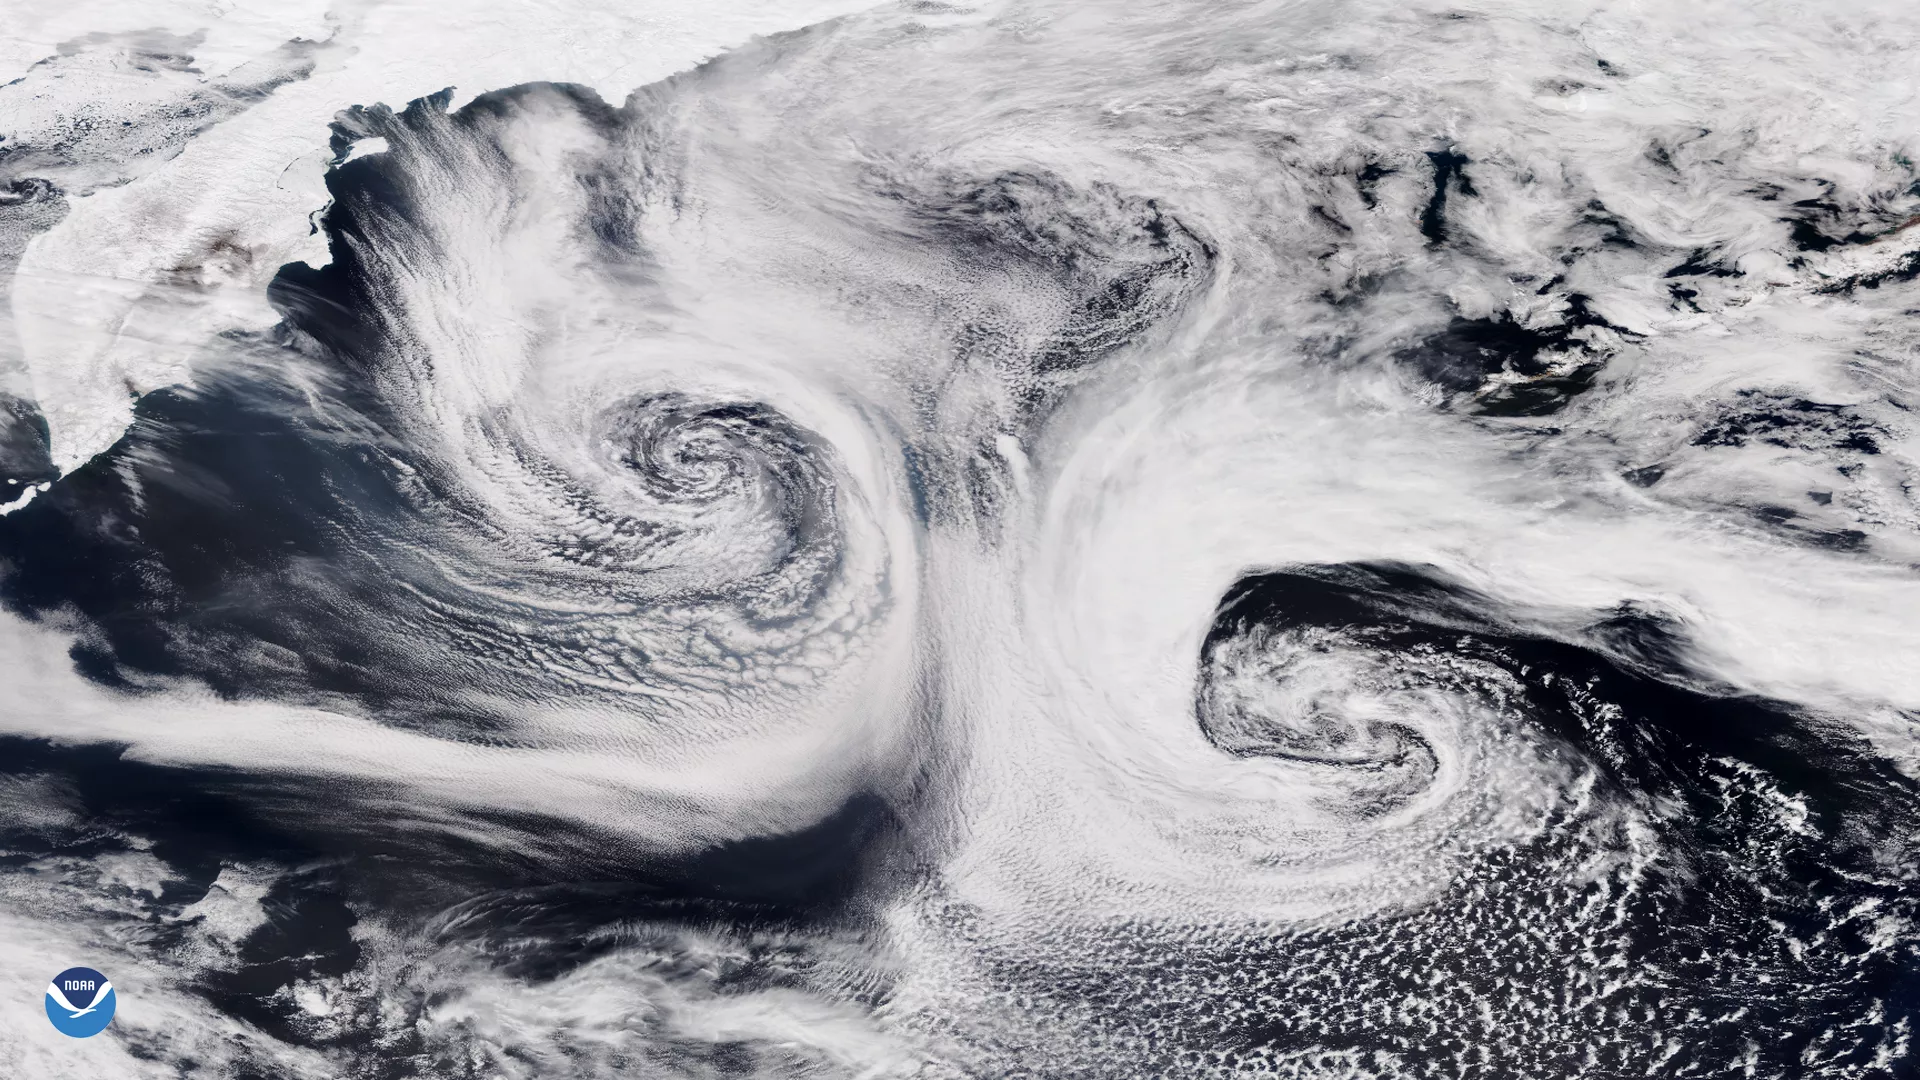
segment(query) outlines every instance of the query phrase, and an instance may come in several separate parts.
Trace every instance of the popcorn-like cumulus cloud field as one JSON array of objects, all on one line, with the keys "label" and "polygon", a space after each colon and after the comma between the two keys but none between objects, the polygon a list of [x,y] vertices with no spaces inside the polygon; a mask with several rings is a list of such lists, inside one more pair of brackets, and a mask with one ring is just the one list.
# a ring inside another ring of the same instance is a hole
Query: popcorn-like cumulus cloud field
[{"label": "popcorn-like cumulus cloud field", "polygon": [[[0,973],[21,990],[0,1053],[37,1077],[1903,1076],[1913,1071],[1920,905],[1920,166],[1920,15],[1904,4],[1151,3],[301,3],[39,5],[10,17],[0,51],[0,684]],[[74,1041],[31,1015],[38,986],[77,963],[111,977],[119,1011],[103,1035]]]}]

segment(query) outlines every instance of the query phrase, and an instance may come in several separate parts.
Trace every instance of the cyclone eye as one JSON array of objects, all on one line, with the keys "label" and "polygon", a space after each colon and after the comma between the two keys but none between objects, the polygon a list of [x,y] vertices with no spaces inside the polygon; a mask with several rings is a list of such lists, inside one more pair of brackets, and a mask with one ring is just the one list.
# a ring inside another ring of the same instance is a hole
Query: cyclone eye
[{"label": "cyclone eye", "polygon": [[599,490],[591,515],[622,520],[614,531],[652,538],[666,529],[687,537],[690,530],[715,533],[722,550],[738,555],[754,549],[769,568],[832,545],[838,516],[837,458],[830,448],[777,411],[759,403],[703,400],[678,392],[631,397],[606,410],[596,421],[604,468],[619,481]]},{"label": "cyclone eye", "polygon": [[610,419],[607,439],[620,463],[666,494],[693,499],[717,496],[756,475],[789,477],[798,470],[769,460],[770,452],[803,457],[817,449],[774,412],[758,405],[701,403],[679,395],[663,395],[627,401]]},{"label": "cyclone eye", "polygon": [[1357,607],[1343,616],[1322,608],[1337,598],[1324,595],[1323,583],[1291,575],[1267,575],[1243,581],[1229,597],[1203,645],[1195,711],[1201,731],[1216,748],[1238,757],[1271,759],[1302,771],[1304,780],[1325,785],[1338,808],[1367,818],[1400,809],[1434,783],[1442,764],[1431,743],[1462,723],[1462,715],[1484,705],[1483,695],[1435,650],[1410,647],[1404,628],[1367,625]]},{"label": "cyclone eye", "polygon": [[1558,718],[1542,715],[1542,700],[1527,686],[1523,667],[1494,635],[1477,632],[1465,596],[1416,571],[1374,567],[1322,567],[1247,576],[1229,590],[1202,645],[1195,695],[1195,717],[1209,743],[1235,758],[1266,759],[1295,772],[1298,781],[1321,793],[1320,803],[1335,812],[1367,819],[1417,806],[1460,785],[1476,769],[1475,758],[1517,741],[1551,746]]}]

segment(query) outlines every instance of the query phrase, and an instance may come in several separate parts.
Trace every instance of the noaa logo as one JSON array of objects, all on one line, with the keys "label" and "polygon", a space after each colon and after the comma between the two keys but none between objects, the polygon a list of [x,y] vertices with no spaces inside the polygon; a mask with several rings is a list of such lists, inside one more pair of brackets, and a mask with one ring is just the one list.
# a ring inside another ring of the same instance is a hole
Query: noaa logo
[{"label": "noaa logo", "polygon": [[45,1007],[49,1019],[58,1030],[67,1035],[78,1038],[90,1037],[105,1029],[115,1013],[116,1000],[111,983],[97,971],[83,967],[74,967],[60,973],[47,986]]}]

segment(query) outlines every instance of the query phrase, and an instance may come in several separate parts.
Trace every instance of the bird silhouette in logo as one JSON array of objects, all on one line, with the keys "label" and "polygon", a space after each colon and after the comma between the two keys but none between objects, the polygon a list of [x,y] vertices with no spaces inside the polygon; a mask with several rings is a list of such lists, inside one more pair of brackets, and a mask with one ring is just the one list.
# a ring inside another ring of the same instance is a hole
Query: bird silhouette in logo
[{"label": "bird silhouette in logo", "polygon": [[77,1008],[68,1000],[60,987],[54,983],[49,983],[47,993],[54,1003],[69,1012],[71,1018],[75,1019],[93,1012],[103,1004],[113,988],[110,981],[102,984],[86,1008]]},{"label": "bird silhouette in logo", "polygon": [[112,1021],[116,1010],[117,998],[113,985],[102,973],[88,967],[73,967],[55,976],[46,987],[45,1010],[49,1020],[60,1033],[76,1038],[87,1038],[101,1033]]}]

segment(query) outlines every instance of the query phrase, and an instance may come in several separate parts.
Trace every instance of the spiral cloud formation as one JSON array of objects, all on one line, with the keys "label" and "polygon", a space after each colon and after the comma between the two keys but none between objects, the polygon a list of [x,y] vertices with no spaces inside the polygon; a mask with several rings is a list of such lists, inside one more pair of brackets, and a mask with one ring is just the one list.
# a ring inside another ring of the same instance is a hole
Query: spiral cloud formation
[{"label": "spiral cloud formation", "polygon": [[[1776,5],[998,2],[734,8],[628,25],[587,4],[565,25],[601,28],[598,44],[478,9],[442,51],[393,60],[410,7],[351,4],[248,26],[73,32],[4,88],[0,256],[13,274],[0,441],[0,626],[13,704],[0,711],[0,967],[31,984],[83,960],[115,980],[115,1026],[79,1048],[27,1024],[0,1045],[38,1075],[1084,1077],[1904,1076],[1914,1069],[1920,962],[1920,98],[1892,72],[1920,57],[1920,15],[1892,2],[1818,13]],[[436,64],[497,81],[442,91]]]}]

